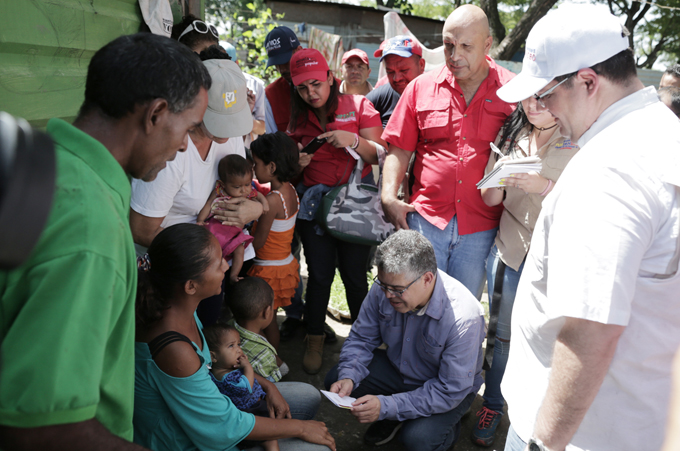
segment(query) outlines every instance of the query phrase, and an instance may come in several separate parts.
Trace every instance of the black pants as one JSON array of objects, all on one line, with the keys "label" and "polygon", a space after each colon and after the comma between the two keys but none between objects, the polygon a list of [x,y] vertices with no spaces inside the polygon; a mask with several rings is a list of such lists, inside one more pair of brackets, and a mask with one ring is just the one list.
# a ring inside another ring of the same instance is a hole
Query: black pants
[{"label": "black pants", "polygon": [[328,234],[318,235],[315,228],[316,221],[297,220],[296,226],[302,241],[309,276],[305,300],[305,311],[304,315],[307,323],[307,333],[311,335],[322,335],[325,315],[329,300],[331,287],[335,274],[336,260],[345,289],[347,300],[352,320],[357,318],[361,305],[368,292],[368,287],[366,271],[366,264],[370,251],[370,246],[350,243],[335,239]]}]

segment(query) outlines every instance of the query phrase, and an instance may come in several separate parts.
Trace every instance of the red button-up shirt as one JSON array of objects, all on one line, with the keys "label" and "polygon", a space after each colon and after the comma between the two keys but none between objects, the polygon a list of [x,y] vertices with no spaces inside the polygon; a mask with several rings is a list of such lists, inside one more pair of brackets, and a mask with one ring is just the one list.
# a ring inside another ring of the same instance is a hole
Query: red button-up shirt
[{"label": "red button-up shirt", "polygon": [[[308,119],[305,125],[298,125],[294,132],[288,132],[295,142],[299,142],[305,147],[312,139],[326,132],[336,130],[343,130],[358,134],[361,129],[376,127],[383,127],[379,114],[368,100],[364,96],[341,94],[338,98],[338,107],[335,113],[335,121],[327,123],[325,132],[321,127],[316,116],[312,111],[308,111]],[[321,184],[332,186],[347,183],[357,161],[342,148],[338,148],[326,143],[316,151],[310,163],[303,171],[303,181],[306,186]],[[367,164],[362,173],[362,178],[371,172],[371,165]]]},{"label": "red button-up shirt", "polygon": [[490,142],[494,141],[499,130],[515,107],[497,98],[496,91],[514,77],[513,73],[497,65],[491,58],[487,57],[490,68],[488,76],[481,84],[470,103],[466,105],[462,90],[446,66],[422,75],[411,82],[405,90],[382,136],[385,141],[407,151],[417,151],[413,171],[415,178],[410,202],[422,216],[432,224],[443,230],[454,216],[458,215],[458,229],[460,234],[469,234],[491,229],[497,227],[503,206],[487,207],[476,184],[484,175],[484,170],[490,154]]}]

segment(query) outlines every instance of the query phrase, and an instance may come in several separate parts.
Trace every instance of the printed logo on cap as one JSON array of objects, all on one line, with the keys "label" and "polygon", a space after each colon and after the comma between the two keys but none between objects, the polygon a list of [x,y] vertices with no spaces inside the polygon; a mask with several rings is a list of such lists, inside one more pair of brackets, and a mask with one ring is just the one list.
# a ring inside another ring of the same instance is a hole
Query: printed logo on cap
[{"label": "printed logo on cap", "polygon": [[166,33],[170,34],[172,31],[173,21],[169,19],[163,18],[162,21],[163,26]]},{"label": "printed logo on cap", "polygon": [[391,50],[398,47],[404,47],[411,48],[413,47],[413,43],[412,39],[408,38],[398,41],[390,41],[387,47],[382,51],[385,52]]},{"label": "printed logo on cap", "polygon": [[279,49],[281,48],[280,37],[278,37],[272,39],[266,43],[266,51],[269,52],[273,50]]},{"label": "printed logo on cap", "polygon": [[226,92],[222,95],[225,100],[225,108],[227,109],[233,106],[236,102],[236,95],[237,91],[235,90],[232,92]]},{"label": "printed logo on cap", "polygon": [[297,41],[298,40],[292,37],[289,37],[290,45],[294,48],[295,48],[299,45]]},{"label": "printed logo on cap", "polygon": [[296,61],[296,66],[298,69],[310,67],[314,66],[319,64],[319,62],[314,59],[307,57],[303,57]]},{"label": "printed logo on cap", "polygon": [[536,61],[536,56],[535,49],[526,48],[526,57],[532,61]]}]

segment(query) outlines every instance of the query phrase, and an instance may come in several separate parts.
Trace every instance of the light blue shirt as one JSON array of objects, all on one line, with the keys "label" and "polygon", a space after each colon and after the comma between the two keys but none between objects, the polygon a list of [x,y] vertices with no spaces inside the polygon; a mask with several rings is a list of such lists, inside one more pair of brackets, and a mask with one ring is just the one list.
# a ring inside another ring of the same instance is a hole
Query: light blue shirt
[{"label": "light blue shirt", "polygon": [[350,378],[356,388],[369,373],[367,368],[373,357],[373,351],[383,342],[388,345],[387,355],[391,363],[401,374],[405,383],[422,386],[413,391],[386,396],[378,395],[381,405],[380,418],[403,421],[449,411],[456,407],[469,393],[478,391],[483,381],[481,373],[483,359],[481,345],[485,336],[483,310],[476,298],[458,281],[438,270],[434,290],[424,313],[420,315],[416,312],[400,313],[394,310],[378,284],[373,285],[362,305],[360,312],[341,351],[338,367],[339,379]]},{"label": "light blue shirt", "polygon": [[[201,362],[201,367],[193,375],[183,378],[172,377],[163,372],[155,363],[151,357],[147,343],[135,342],[135,398],[134,421],[134,442],[155,451],[218,450],[237,450],[236,445],[251,432],[255,424],[254,415],[238,410],[230,400],[219,392],[216,385],[212,382],[206,362],[211,362],[208,347],[201,331],[202,350],[192,342]],[[202,326],[195,315],[200,330]]]}]

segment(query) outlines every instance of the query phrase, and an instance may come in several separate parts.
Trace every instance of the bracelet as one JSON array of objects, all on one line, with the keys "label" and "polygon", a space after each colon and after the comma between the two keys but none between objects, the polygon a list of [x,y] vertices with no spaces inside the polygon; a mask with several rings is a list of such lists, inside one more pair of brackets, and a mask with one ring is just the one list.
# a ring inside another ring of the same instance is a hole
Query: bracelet
[{"label": "bracelet", "polygon": [[549,179],[548,180],[548,184],[544,190],[544,191],[539,194],[542,196],[546,196],[548,192],[549,192],[553,185],[553,181]]},{"label": "bracelet", "polygon": [[355,138],[354,143],[349,147],[353,150],[355,150],[358,148],[359,144],[359,135],[355,133]]}]

